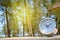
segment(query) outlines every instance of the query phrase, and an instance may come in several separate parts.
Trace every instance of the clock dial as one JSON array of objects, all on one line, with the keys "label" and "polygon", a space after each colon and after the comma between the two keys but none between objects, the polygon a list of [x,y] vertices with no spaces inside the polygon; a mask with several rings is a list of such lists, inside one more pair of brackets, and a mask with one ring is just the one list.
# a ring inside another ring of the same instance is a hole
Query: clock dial
[{"label": "clock dial", "polygon": [[56,26],[56,24],[54,20],[50,18],[46,18],[42,20],[39,25],[40,30],[43,34],[47,34],[51,33]]}]

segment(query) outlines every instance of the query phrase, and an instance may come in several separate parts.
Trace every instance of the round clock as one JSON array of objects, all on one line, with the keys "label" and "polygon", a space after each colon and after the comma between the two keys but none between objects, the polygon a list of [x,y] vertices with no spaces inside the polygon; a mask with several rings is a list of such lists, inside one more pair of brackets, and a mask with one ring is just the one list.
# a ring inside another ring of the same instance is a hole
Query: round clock
[{"label": "round clock", "polygon": [[56,23],[54,19],[48,17],[46,18],[45,18],[40,22],[39,27],[41,33],[44,34],[51,34],[53,31],[55,27],[56,29]]}]

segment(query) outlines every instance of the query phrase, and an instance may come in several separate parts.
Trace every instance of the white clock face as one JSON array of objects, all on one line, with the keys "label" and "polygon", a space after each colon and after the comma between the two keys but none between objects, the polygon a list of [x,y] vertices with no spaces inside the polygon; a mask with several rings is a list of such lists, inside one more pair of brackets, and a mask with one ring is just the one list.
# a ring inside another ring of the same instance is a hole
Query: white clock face
[{"label": "white clock face", "polygon": [[50,18],[46,18],[44,19],[43,19],[39,25],[40,30],[43,34],[47,34],[51,33],[56,26],[56,24],[54,20]]}]

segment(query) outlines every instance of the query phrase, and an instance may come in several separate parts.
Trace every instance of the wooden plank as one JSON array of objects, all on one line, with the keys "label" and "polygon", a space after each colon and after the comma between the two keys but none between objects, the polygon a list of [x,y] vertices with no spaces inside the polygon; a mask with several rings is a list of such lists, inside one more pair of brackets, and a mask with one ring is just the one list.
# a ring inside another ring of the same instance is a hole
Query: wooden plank
[{"label": "wooden plank", "polygon": [[0,40],[60,40],[60,36],[56,36],[54,37],[19,37],[7,38],[0,38]]}]

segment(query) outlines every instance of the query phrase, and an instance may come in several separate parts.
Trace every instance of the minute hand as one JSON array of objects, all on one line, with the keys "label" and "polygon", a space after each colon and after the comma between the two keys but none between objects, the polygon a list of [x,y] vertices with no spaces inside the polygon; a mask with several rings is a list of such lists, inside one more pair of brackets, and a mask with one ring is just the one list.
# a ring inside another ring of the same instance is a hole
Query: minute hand
[{"label": "minute hand", "polygon": [[50,26],[52,23],[49,24],[49,25]]}]

